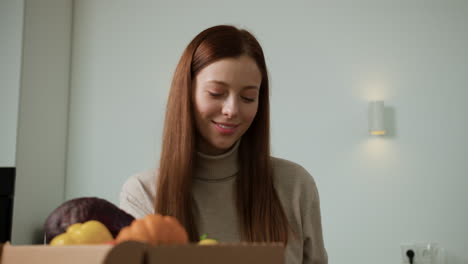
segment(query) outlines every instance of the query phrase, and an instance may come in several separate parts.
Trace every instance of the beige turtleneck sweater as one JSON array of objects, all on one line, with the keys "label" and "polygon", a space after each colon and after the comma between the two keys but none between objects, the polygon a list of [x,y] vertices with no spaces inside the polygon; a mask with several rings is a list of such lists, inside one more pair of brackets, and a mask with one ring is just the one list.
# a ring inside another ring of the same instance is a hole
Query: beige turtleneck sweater
[{"label": "beige turtleneck sweater", "polygon": [[[299,238],[295,239],[291,235],[285,253],[285,264],[298,264],[302,263],[323,264],[328,263],[327,253],[324,247],[322,232],[319,197],[316,185],[311,175],[302,166],[286,160],[272,157],[275,187],[289,222],[293,229],[298,231]],[[205,234],[221,242],[240,242],[240,237],[238,227],[238,219],[236,211],[234,191],[235,178],[238,172],[237,158],[239,142],[228,152],[218,156],[209,156],[198,152],[193,184],[193,194],[198,215],[198,229],[200,234]],[[120,196],[120,207],[127,212],[137,218],[141,218],[148,214],[154,213],[154,201],[156,193],[156,185],[157,171],[153,170],[134,175],[127,180],[123,186]]]}]

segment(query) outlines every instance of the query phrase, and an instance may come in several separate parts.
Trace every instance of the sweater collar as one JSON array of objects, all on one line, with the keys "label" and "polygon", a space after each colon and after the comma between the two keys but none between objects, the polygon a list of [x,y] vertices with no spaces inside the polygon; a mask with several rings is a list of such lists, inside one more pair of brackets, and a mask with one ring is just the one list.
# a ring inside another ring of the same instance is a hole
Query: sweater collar
[{"label": "sweater collar", "polygon": [[239,139],[230,150],[225,153],[218,155],[209,155],[199,152],[197,152],[196,170],[194,175],[196,179],[203,180],[211,181],[222,180],[233,177],[236,175],[239,169],[238,162],[238,150],[240,143]]}]

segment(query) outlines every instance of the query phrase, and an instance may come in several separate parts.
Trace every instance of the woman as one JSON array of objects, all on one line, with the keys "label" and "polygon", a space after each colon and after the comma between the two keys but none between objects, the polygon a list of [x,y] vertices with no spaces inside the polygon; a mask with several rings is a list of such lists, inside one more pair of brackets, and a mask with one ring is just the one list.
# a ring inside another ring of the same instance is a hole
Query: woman
[{"label": "woman", "polygon": [[250,241],[283,242],[286,246],[286,263],[327,263],[327,255],[323,243],[318,191],[311,175],[302,167],[292,162],[270,156],[269,84],[266,64],[261,46],[249,32],[230,26],[216,26],[199,33],[187,46],[176,68],[168,100],[159,170],[134,175],[123,185],[120,207],[137,218],[153,213],[175,216],[185,227],[191,241],[197,242],[200,234],[205,234],[222,242]]}]

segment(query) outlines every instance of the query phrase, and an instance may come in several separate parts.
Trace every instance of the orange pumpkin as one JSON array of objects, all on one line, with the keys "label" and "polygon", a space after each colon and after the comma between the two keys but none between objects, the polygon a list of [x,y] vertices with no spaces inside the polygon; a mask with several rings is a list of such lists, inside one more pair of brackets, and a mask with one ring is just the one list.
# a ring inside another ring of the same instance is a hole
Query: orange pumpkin
[{"label": "orange pumpkin", "polygon": [[188,244],[188,236],[185,229],[176,218],[169,216],[164,216],[157,214],[149,214],[143,218],[134,220],[131,225],[123,228],[119,233],[116,239],[117,244],[129,240],[145,242],[155,245],[166,244]]}]

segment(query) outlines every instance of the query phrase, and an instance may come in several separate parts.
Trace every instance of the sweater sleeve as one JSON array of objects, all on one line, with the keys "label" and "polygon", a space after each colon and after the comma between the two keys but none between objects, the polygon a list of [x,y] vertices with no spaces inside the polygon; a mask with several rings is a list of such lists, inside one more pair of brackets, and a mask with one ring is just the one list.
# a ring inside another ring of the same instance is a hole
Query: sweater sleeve
[{"label": "sweater sleeve", "polygon": [[128,179],[124,184],[120,193],[120,208],[130,214],[136,218],[142,218],[148,214],[152,214],[154,212],[153,205],[154,195],[149,189],[146,183],[137,177],[138,175]]},{"label": "sweater sleeve", "polygon": [[301,210],[303,237],[303,264],[328,264],[328,256],[324,244],[322,230],[319,195],[316,184],[314,180],[310,174],[304,170],[307,176],[303,185],[302,184],[301,201]]}]

